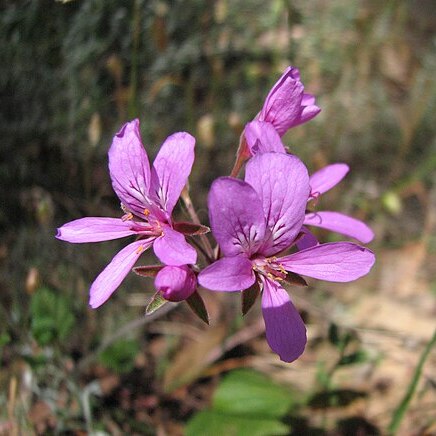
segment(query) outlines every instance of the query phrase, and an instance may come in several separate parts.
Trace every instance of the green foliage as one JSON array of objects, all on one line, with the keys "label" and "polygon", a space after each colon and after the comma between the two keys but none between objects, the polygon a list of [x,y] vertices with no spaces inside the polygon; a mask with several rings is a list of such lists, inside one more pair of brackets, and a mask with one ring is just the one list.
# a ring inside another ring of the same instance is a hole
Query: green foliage
[{"label": "green foliage", "polygon": [[71,309],[71,301],[63,295],[48,288],[43,287],[38,289],[32,296],[30,305],[31,327],[31,331],[33,336],[39,345],[43,346],[55,343],[56,342],[60,343],[66,340],[71,332],[75,319]]},{"label": "green foliage", "polygon": [[125,339],[115,342],[99,354],[99,359],[102,364],[108,368],[119,373],[126,373],[132,370],[134,366],[134,360],[139,351],[139,344],[137,340],[132,340]]},{"label": "green foliage", "polygon": [[365,362],[368,358],[367,353],[363,350],[358,350],[358,351],[343,355],[340,359],[337,364],[339,366],[344,366],[361,363]]},{"label": "green foliage", "polygon": [[201,412],[194,416],[189,422],[186,429],[186,435],[219,435],[224,434],[228,435],[247,436],[254,435],[258,436],[276,434],[288,434],[289,428],[279,420],[289,411],[291,406],[295,401],[291,392],[287,389],[277,385],[261,374],[250,370],[236,370],[227,375],[218,387],[214,395],[212,403],[212,409]]},{"label": "green foliage", "polygon": [[258,436],[285,435],[289,433],[289,427],[277,420],[264,418],[265,419],[248,416],[234,416],[226,414],[213,410],[198,413],[189,422],[185,430],[185,436],[219,436],[223,435],[230,436]]}]

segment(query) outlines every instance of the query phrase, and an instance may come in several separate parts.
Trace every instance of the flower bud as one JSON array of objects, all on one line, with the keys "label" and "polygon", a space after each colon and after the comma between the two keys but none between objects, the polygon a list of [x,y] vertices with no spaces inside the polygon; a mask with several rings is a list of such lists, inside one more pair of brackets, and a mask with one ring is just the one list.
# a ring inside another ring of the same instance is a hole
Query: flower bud
[{"label": "flower bud", "polygon": [[181,266],[166,266],[161,269],[157,275],[155,281],[155,286],[156,288],[166,300],[174,302],[183,301],[192,295],[196,288],[197,284],[196,276],[192,270],[185,265]]}]

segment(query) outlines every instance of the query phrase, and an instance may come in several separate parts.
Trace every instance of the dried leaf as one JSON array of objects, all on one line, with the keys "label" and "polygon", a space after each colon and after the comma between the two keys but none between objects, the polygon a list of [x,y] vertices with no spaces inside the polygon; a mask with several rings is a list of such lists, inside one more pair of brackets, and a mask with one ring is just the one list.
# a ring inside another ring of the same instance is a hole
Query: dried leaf
[{"label": "dried leaf", "polygon": [[165,372],[163,386],[165,392],[171,392],[182,386],[187,384],[198,378],[208,366],[210,362],[208,356],[217,346],[223,343],[227,334],[228,327],[224,324],[220,324],[210,328],[200,334],[197,341],[193,341],[183,346],[179,352],[175,356],[172,360],[170,365]]}]

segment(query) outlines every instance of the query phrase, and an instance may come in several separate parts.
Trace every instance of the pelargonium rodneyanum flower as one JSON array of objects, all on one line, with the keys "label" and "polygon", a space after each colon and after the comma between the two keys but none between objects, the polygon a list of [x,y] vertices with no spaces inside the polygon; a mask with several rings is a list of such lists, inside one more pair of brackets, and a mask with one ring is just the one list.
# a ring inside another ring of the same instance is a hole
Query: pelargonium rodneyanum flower
[{"label": "pelargonium rodneyanum flower", "polygon": [[219,178],[212,185],[208,199],[209,213],[212,232],[220,247],[223,257],[201,271],[198,277],[200,285],[214,291],[241,291],[249,289],[257,282],[262,290],[262,309],[266,330],[266,337],[270,346],[283,361],[290,362],[298,358],[304,350],[306,342],[306,330],[300,315],[293,305],[289,296],[281,284],[289,279],[295,280],[295,273],[330,281],[345,282],[354,280],[368,273],[374,262],[374,255],[370,250],[350,242],[342,242],[323,244],[281,257],[277,257],[279,253],[293,246],[299,234],[305,218],[305,211],[310,191],[309,178],[306,167],[296,156],[279,153],[266,153],[256,155],[248,162],[244,181],[228,177]]},{"label": "pelargonium rodneyanum flower", "polygon": [[109,168],[113,189],[121,201],[125,214],[122,218],[88,217],[69,222],[58,229],[57,238],[73,243],[99,242],[134,235],[139,238],[121,250],[104,269],[92,284],[90,291],[90,306],[96,308],[103,304],[118,287],[143,252],[152,246],[156,255],[165,265],[178,266],[195,263],[197,259],[196,250],[187,243],[183,234],[175,230],[171,215],[190,173],[193,164],[195,140],[191,135],[185,132],[179,132],[169,136],[163,144],[152,166],[150,166],[147,154],[141,140],[138,119],[125,124],[115,136],[109,151]]},{"label": "pelargonium rodneyanum flower", "polygon": [[[363,243],[368,243],[373,239],[374,233],[364,222],[341,213],[332,211],[317,211],[306,213],[304,223],[306,225],[318,227],[332,231],[354,238]],[[247,146],[251,156],[262,153],[270,152],[287,153],[278,133],[270,123],[258,121],[254,121],[247,124],[245,131]],[[327,166],[317,171],[310,176],[309,182],[311,190],[308,201],[317,199],[323,194],[338,184],[345,176],[349,170],[348,164],[340,163],[336,163]]]},{"label": "pelargonium rodneyanum flower", "polygon": [[[300,74],[298,69],[291,66],[287,68],[268,94],[261,110],[257,115],[255,119],[265,123],[271,124],[281,137],[291,128],[295,127],[308,121],[315,117],[321,110],[315,103],[315,97],[304,92],[304,86],[300,79]],[[232,176],[237,176],[241,168],[244,161],[250,157],[250,151],[247,146],[246,139],[247,131],[245,130],[241,136],[237,154],[237,158],[232,171]]]},{"label": "pelargonium rodneyanum flower", "polygon": [[315,103],[315,97],[304,92],[304,86],[300,79],[300,74],[298,69],[290,66],[285,71],[273,87],[267,96],[263,106],[257,117],[258,121],[265,121],[271,123],[278,132],[280,136],[284,135],[288,129],[297,126],[310,120],[316,116],[321,110]]}]

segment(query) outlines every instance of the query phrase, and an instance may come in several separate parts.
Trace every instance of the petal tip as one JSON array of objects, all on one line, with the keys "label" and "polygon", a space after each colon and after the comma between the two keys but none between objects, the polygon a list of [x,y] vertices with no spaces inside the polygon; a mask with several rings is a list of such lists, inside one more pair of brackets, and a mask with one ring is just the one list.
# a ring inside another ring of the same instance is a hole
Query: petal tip
[{"label": "petal tip", "polygon": [[139,129],[139,119],[135,119],[129,122],[126,122],[116,134],[115,136],[118,138],[122,138],[124,135],[127,129],[131,130],[134,129]]}]

